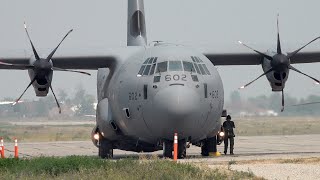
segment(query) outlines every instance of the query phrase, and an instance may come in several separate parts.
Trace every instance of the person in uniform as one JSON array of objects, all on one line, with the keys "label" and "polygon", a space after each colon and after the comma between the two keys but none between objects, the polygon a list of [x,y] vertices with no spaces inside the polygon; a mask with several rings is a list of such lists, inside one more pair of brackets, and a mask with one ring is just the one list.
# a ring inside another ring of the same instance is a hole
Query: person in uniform
[{"label": "person in uniform", "polygon": [[229,138],[230,140],[230,154],[233,155],[234,153],[233,154],[234,144],[234,139],[235,135],[233,129],[234,127],[235,129],[235,125],[233,121],[231,121],[231,117],[229,114],[226,118],[226,120],[223,124],[223,128],[225,133],[224,140],[224,154],[227,154],[228,144]]}]

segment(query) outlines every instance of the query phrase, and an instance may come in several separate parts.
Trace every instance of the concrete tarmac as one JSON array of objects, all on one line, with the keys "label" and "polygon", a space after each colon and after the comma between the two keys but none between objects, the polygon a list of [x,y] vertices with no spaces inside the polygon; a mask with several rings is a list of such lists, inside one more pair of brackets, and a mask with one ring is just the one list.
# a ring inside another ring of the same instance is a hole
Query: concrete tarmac
[{"label": "concrete tarmac", "polygon": [[[183,163],[189,163],[203,165],[213,169],[220,168],[241,171],[246,171],[267,179],[320,179],[320,162],[310,164],[288,163],[282,163],[276,162],[280,159],[289,160],[304,158],[320,158],[320,134],[316,135],[278,136],[261,136],[239,137],[235,137],[235,155],[222,155],[218,157],[202,157],[200,154],[201,150],[199,147],[193,146],[187,149],[187,158],[185,159],[177,160]],[[65,156],[76,155],[97,156],[98,150],[92,143],[91,141],[72,141],[70,142],[50,142],[28,143],[19,143],[19,156],[26,158],[44,156]],[[114,150],[114,159],[128,158],[126,157],[134,158],[154,156],[162,157],[162,151],[159,151],[151,153],[137,153],[118,150]],[[13,156],[14,143],[5,143],[5,153],[6,157]],[[222,145],[218,146],[218,151],[223,153],[223,142]],[[275,160],[272,164],[263,162],[266,160]],[[254,160],[256,163],[244,163],[250,160]]]},{"label": "concrete tarmac", "polygon": [[[211,160],[224,161],[229,161],[230,159],[237,160],[243,160],[272,158],[313,157],[320,157],[320,135],[306,135],[284,136],[249,136],[235,137],[235,149],[234,151],[235,155],[225,155],[215,158],[210,158]],[[84,155],[91,156],[97,156],[98,150],[92,143],[91,141],[71,141],[69,142],[50,142],[28,143],[19,143],[19,149],[20,157],[54,156]],[[118,150],[114,150],[114,154],[115,158],[130,157],[138,157],[142,155],[158,154],[160,157],[163,151],[159,151],[151,153],[137,153]],[[205,160],[200,156],[201,148],[194,146],[187,149],[187,162],[189,158],[193,161],[199,159]],[[14,144],[5,142],[6,156],[13,155]],[[218,146],[218,151],[223,152],[223,143]]]}]

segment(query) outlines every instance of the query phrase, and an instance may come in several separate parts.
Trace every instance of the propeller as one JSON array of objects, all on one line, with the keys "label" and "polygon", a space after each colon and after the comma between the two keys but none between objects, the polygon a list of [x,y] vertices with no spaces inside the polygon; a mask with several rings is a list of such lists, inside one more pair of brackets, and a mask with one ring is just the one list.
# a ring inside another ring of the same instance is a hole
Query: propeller
[{"label": "propeller", "polygon": [[259,54],[266,59],[270,61],[271,67],[272,68],[265,72],[257,78],[243,86],[238,89],[243,89],[250,85],[257,80],[263,76],[268,74],[274,71],[280,74],[280,78],[282,86],[282,107],[281,112],[283,112],[284,108],[284,82],[285,84],[283,73],[289,70],[292,70],[310,78],[311,79],[317,84],[320,84],[320,81],[313,77],[304,73],[297,69],[293,67],[290,63],[290,59],[307,46],[313,42],[319,39],[320,39],[320,37],[317,37],[303,46],[296,50],[290,53],[284,54],[282,52],[280,39],[279,26],[279,15],[278,13],[277,20],[277,53],[273,56],[272,57],[253,48],[247,45],[240,41],[238,42],[242,45],[250,49]]},{"label": "propeller", "polygon": [[294,106],[302,106],[309,105],[320,104],[320,102],[308,102],[310,103],[306,103],[291,105]]},{"label": "propeller", "polygon": [[61,108],[56,96],[53,90],[51,83],[51,81],[49,81],[49,74],[51,74],[53,70],[54,71],[61,71],[77,73],[85,74],[90,76],[91,74],[86,72],[74,70],[70,70],[56,67],[53,66],[51,60],[57,50],[61,44],[69,34],[73,31],[72,29],[67,33],[56,47],[45,59],[40,57],[37,52],[35,47],[30,37],[29,33],[27,29],[26,23],[24,23],[24,28],[31,45],[33,53],[35,57],[36,61],[31,65],[14,64],[2,62],[0,60],[0,65],[4,65],[9,66],[18,67],[26,69],[30,69],[34,71],[34,75],[35,74],[33,78],[19,98],[13,103],[13,105],[17,104],[22,97],[28,89],[37,79],[38,78],[43,78],[47,80],[50,83],[49,86],[52,92],[55,99],[57,105],[59,109],[59,113],[61,114]]}]

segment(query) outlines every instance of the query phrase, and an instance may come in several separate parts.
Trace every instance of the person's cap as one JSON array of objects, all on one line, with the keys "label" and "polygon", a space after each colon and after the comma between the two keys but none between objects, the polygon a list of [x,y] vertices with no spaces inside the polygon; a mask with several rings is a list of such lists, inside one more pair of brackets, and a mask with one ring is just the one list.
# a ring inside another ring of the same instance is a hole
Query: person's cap
[{"label": "person's cap", "polygon": [[227,115],[226,119],[229,120],[231,120],[231,116],[229,115]]}]

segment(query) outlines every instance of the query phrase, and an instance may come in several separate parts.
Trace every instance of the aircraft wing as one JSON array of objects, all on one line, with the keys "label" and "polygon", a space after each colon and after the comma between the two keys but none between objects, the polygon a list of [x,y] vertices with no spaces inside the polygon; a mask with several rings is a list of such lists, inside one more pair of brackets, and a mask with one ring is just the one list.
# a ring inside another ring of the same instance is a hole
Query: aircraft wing
[{"label": "aircraft wing", "polygon": [[[115,56],[109,55],[111,56],[105,55],[107,56],[89,56],[91,55],[85,56],[78,56],[74,55],[76,56],[61,56],[52,58],[53,66],[58,68],[69,69],[80,69],[91,70],[95,70],[99,68],[111,67],[112,65],[116,63],[118,58]],[[10,58],[0,58],[0,64],[0,69],[15,69],[22,70],[26,69],[25,65],[29,65],[29,63],[30,59],[28,58],[12,57],[14,58],[8,57]],[[12,66],[5,64],[1,64],[2,63],[14,64],[14,67],[12,64]],[[17,66],[19,65],[23,65],[24,66]]]},{"label": "aircraft wing", "polygon": [[53,63],[53,66],[56,67],[66,69],[79,69],[92,70],[96,70],[99,68],[104,68],[108,67],[109,68],[116,64],[118,62],[118,58],[116,56],[106,55],[104,56],[65,56],[57,57],[52,59]]},{"label": "aircraft wing", "polygon": [[[263,59],[263,57],[258,54],[254,52],[250,53],[252,52],[231,53],[225,52],[227,53],[215,53],[205,52],[204,54],[213,64],[217,66],[228,65],[260,65]],[[291,64],[307,63],[311,63],[320,62],[320,51],[315,51],[313,52],[300,52],[293,57],[291,59]]]},{"label": "aircraft wing", "polygon": [[256,53],[204,53],[204,54],[213,64],[217,66],[226,65],[257,65],[261,64],[263,57]]},{"label": "aircraft wing", "polygon": [[[67,69],[75,69],[92,70],[96,70],[99,68],[111,68],[115,65],[122,62],[123,60],[127,58],[134,53],[142,49],[141,47],[137,48],[138,47],[133,47],[127,48],[120,48],[101,50],[89,50],[91,49],[83,50],[79,50],[76,52],[64,52],[58,53],[52,58],[53,66],[58,68]],[[30,65],[30,58],[26,57],[22,55],[2,57],[0,56],[0,69],[18,69],[24,70],[26,65]],[[9,64],[14,64],[12,66]]]},{"label": "aircraft wing", "polygon": [[312,52],[300,52],[293,57],[291,58],[291,62],[292,64],[307,63],[313,63],[320,62],[320,51],[316,51]]}]

